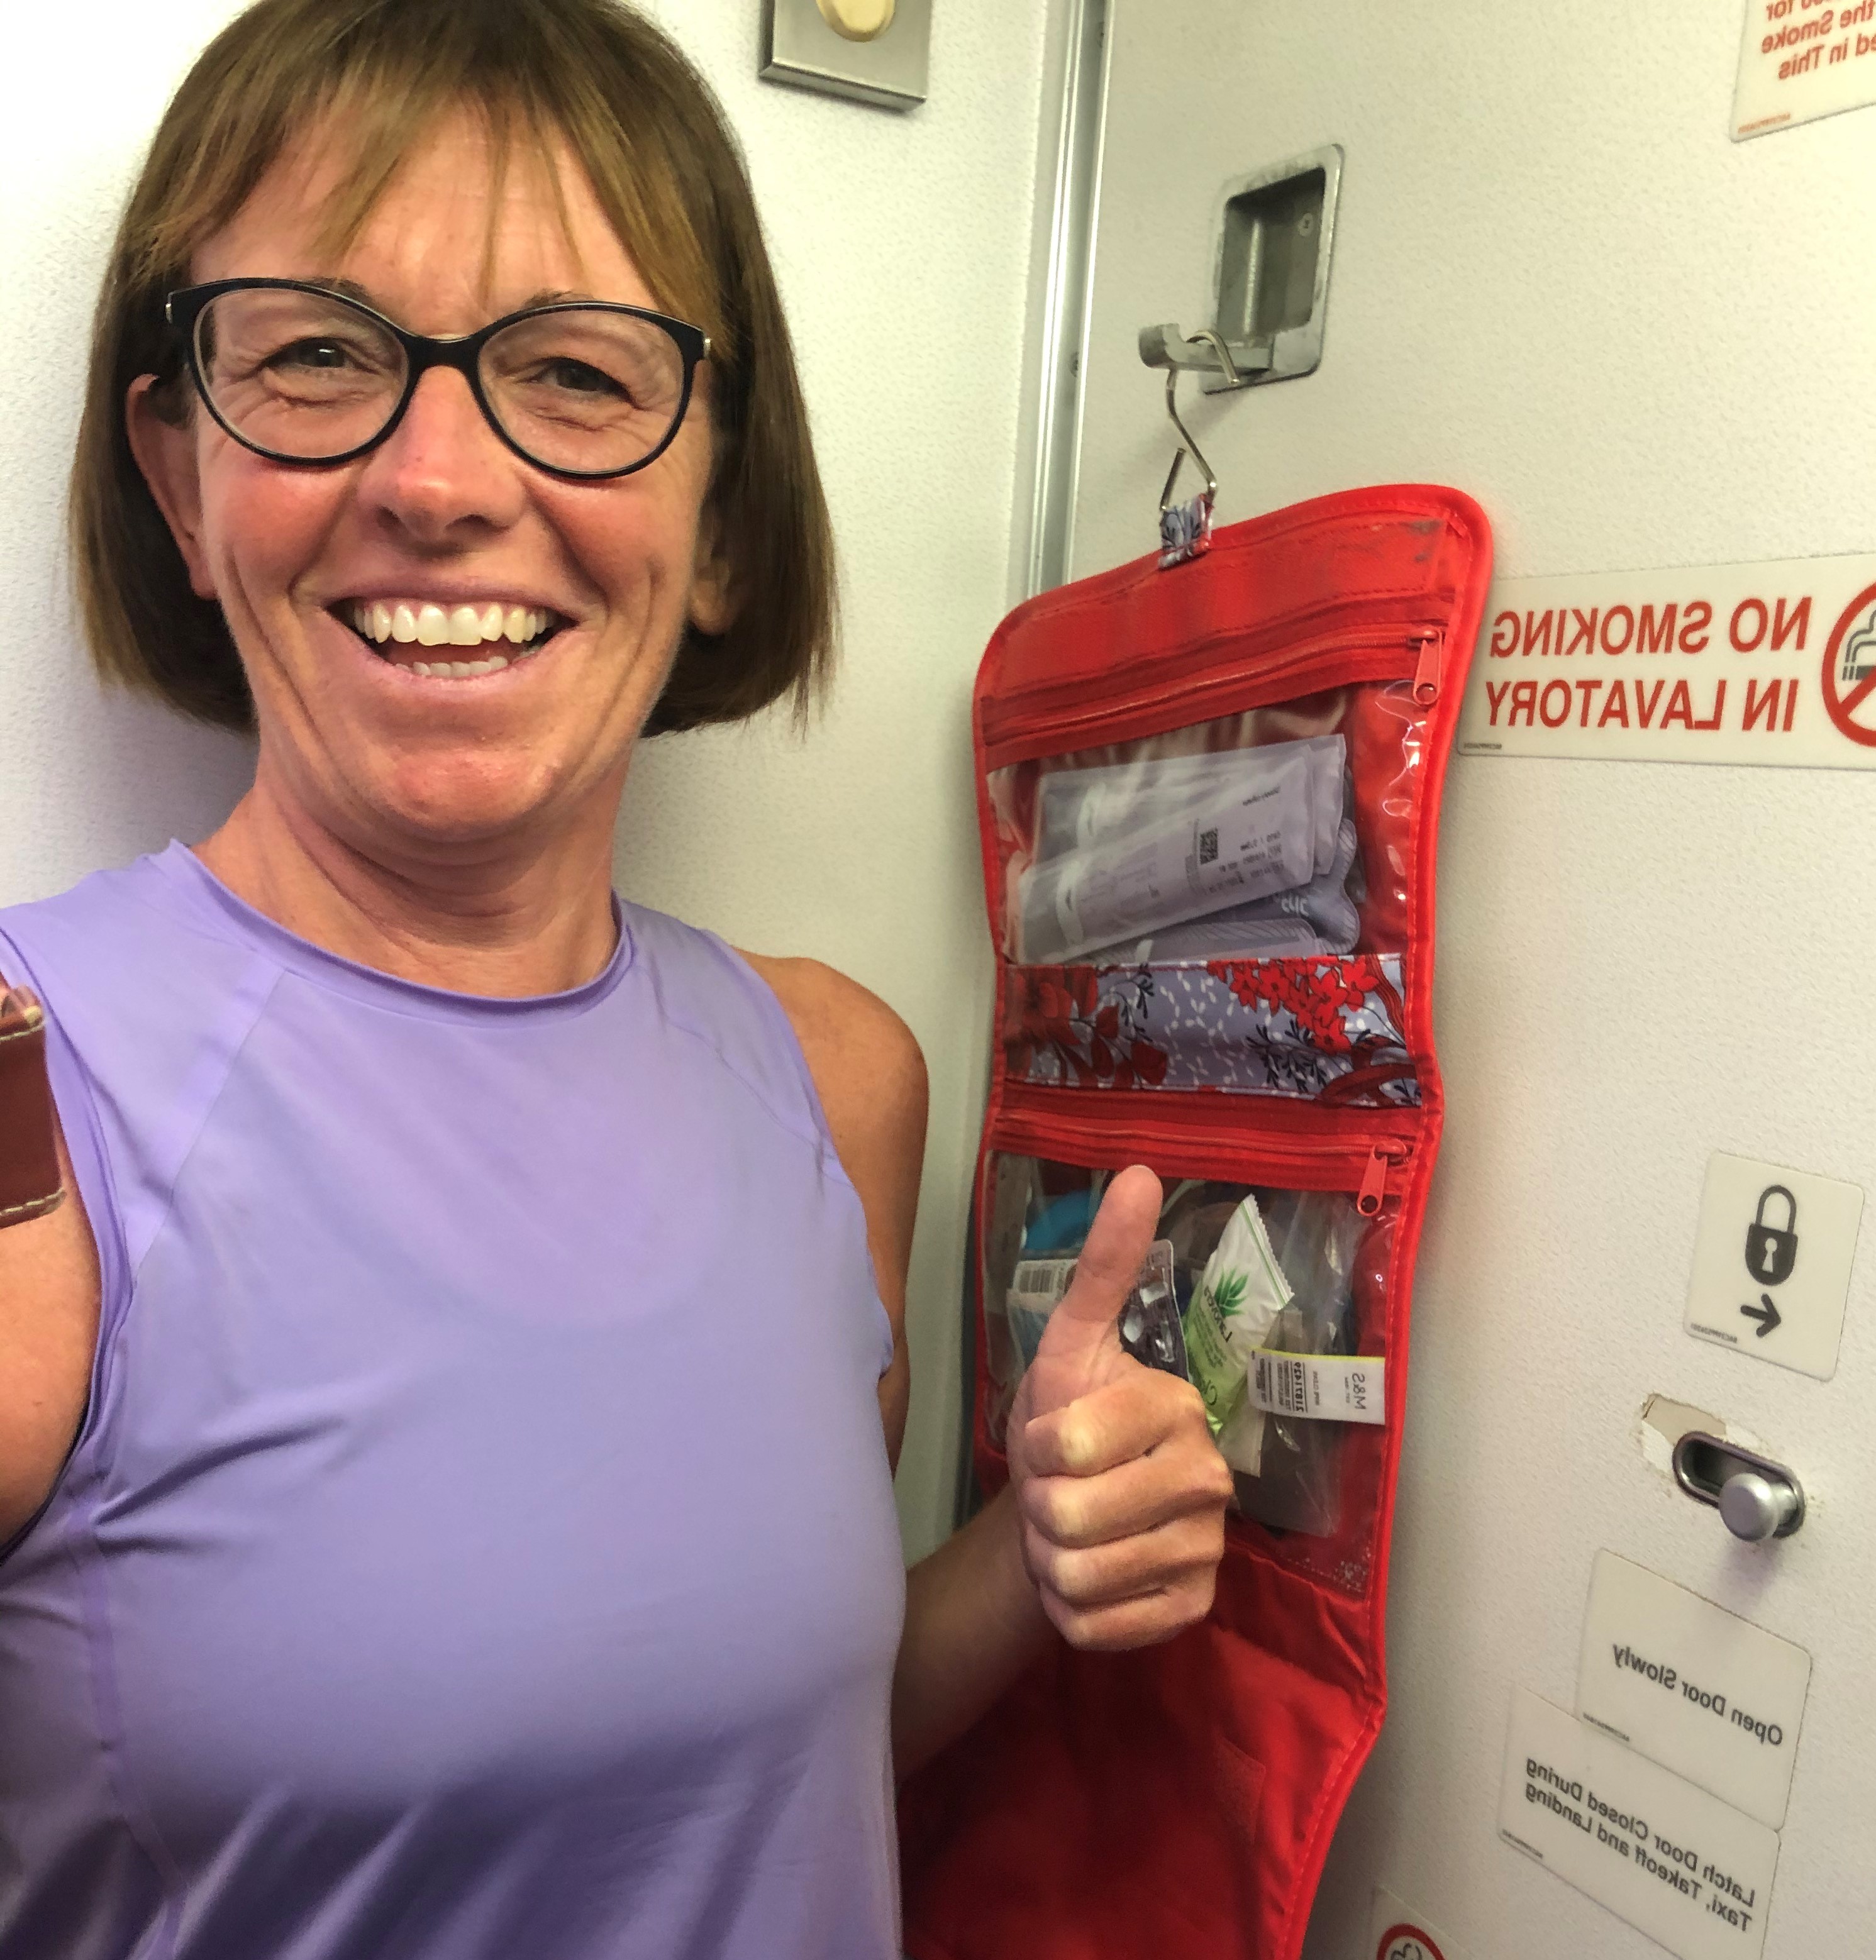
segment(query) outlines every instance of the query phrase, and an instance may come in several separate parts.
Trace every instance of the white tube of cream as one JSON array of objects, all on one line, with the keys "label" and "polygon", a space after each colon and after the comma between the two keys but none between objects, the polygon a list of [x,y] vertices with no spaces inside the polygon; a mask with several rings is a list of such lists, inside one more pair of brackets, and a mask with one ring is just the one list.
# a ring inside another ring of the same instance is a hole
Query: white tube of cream
[{"label": "white tube of cream", "polygon": [[1307,882],[1315,868],[1316,761],[1301,743],[1237,752],[1260,759],[1254,779],[1244,770],[1198,779],[1183,787],[1167,807],[1157,794],[1143,823],[1123,831],[1102,829],[1091,844],[1033,863],[1023,874],[1019,896],[1021,960],[1030,964],[1051,963]]},{"label": "white tube of cream", "polygon": [[1309,758],[1311,773],[1315,873],[1327,871],[1334,855],[1345,801],[1346,743],[1336,733],[1244,749],[1212,751],[1048,772],[1040,779],[1036,857],[1039,860],[1087,848],[1154,821],[1183,812],[1193,799],[1226,794],[1234,784],[1249,792],[1299,753]]}]

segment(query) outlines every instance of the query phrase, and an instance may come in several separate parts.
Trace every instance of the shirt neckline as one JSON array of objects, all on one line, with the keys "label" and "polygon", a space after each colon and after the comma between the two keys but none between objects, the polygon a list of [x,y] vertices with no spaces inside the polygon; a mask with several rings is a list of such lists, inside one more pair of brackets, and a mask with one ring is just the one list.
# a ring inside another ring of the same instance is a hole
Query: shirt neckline
[{"label": "shirt neckline", "polygon": [[256,946],[282,968],[325,989],[389,1010],[428,1020],[445,1019],[480,1023],[555,1020],[588,1012],[613,992],[634,961],[635,944],[616,892],[610,899],[616,938],[607,964],[591,980],[562,992],[518,997],[489,996],[441,988],[400,978],[345,958],[301,937],[241,899],[221,881],[187,845],[173,838],[164,850],[145,859],[199,918],[225,932],[231,926],[242,942]]}]

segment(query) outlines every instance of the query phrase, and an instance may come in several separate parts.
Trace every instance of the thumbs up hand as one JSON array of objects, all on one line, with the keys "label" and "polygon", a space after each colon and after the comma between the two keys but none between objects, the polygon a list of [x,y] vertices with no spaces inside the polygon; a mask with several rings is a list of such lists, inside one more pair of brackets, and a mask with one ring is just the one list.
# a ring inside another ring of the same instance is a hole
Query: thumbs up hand
[{"label": "thumbs up hand", "polygon": [[1161,1201],[1159,1180],[1144,1166],[1132,1166],[1113,1179],[1079,1257],[1072,1285],[1051,1316],[1013,1405],[1007,1433],[1011,1482],[1021,1514],[1024,1561],[1049,1619],[1075,1647],[1120,1650],[1164,1641],[1205,1616],[1211,1605],[1233,1479],[1211,1438],[1201,1398],[1191,1385],[1139,1363],[1121,1348],[1117,1319],[1155,1235]]}]

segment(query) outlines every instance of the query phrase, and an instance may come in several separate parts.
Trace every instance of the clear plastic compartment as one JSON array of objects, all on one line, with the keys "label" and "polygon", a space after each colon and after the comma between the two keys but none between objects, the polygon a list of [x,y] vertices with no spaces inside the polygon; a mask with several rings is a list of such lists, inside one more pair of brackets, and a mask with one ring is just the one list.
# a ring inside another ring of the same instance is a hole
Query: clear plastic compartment
[{"label": "clear plastic compartment", "polygon": [[[1220,1356],[1218,1293],[1236,1354],[1260,1348],[1301,1354],[1385,1356],[1386,1283],[1398,1205],[1390,1198],[1365,1216],[1354,1194],[1168,1178],[1157,1239],[1171,1243],[1174,1290],[1193,1378],[1201,1388],[1234,1477],[1239,1519],[1262,1530],[1286,1560],[1352,1591],[1365,1586],[1382,1459],[1381,1430],[1319,1419],[1292,1419],[1257,1411],[1248,1392],[1231,1395],[1232,1360]],[[1002,1449],[1014,1393],[1091,1225],[1110,1172],[1018,1154],[992,1153],[986,1167],[981,1283],[992,1440]],[[1247,1196],[1254,1208],[1254,1227],[1242,1206]]]},{"label": "clear plastic compartment", "polygon": [[1317,1097],[1334,1102],[1415,1102],[1419,1092],[1405,1042],[1403,963],[1412,878],[1412,834],[1427,713],[1406,682],[1342,687],[1132,742],[1021,762],[991,774],[1002,951],[1012,965],[1005,994],[1004,1066],[1013,1077],[1049,1086],[1223,1089]]}]

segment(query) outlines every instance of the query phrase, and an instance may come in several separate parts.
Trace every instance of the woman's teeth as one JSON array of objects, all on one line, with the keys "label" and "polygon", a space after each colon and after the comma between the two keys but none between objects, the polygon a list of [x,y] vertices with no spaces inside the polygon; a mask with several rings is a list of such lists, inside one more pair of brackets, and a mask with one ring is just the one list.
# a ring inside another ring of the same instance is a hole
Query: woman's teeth
[{"label": "woman's teeth", "polygon": [[358,601],[346,608],[349,622],[362,637],[382,648],[388,643],[467,648],[498,643],[517,650],[467,660],[412,661],[387,654],[384,657],[420,676],[463,679],[501,670],[531,656],[554,625],[554,616],[545,610],[493,603],[479,606],[465,604],[448,609],[432,603]]}]

